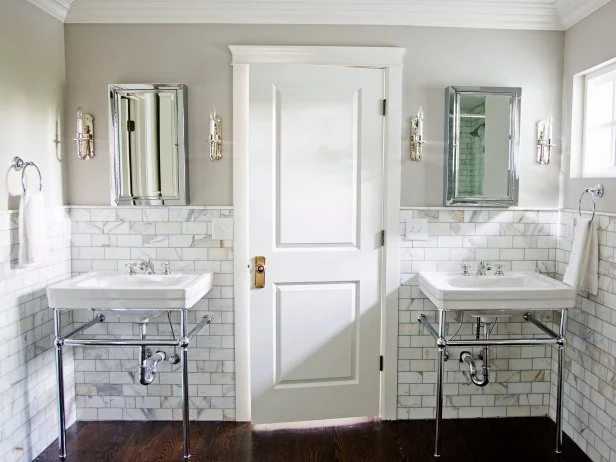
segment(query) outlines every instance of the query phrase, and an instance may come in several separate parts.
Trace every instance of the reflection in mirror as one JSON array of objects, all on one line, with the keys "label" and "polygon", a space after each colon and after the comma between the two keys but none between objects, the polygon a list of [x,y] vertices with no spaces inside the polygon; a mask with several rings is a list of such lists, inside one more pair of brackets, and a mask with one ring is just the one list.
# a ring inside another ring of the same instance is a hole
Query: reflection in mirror
[{"label": "reflection in mirror", "polygon": [[186,130],[186,87],[182,85],[148,84],[134,84],[130,85],[110,85],[111,132],[110,136],[115,152],[114,158],[115,202],[119,205],[186,205],[188,201]]},{"label": "reflection in mirror", "polygon": [[492,206],[517,205],[518,180],[516,171],[517,135],[519,116],[521,88],[470,87],[450,87],[446,89],[447,112],[446,137],[446,152],[447,158],[445,182],[445,205],[485,205]]}]

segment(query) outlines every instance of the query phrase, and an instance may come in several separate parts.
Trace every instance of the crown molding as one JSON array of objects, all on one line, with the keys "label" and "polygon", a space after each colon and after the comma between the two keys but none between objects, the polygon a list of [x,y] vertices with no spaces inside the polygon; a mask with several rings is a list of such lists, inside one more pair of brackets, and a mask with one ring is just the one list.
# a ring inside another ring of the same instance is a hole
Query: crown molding
[{"label": "crown molding", "polygon": [[74,0],[27,0],[32,4],[38,7],[55,18],[65,23],[72,1]]},{"label": "crown molding", "polygon": [[242,0],[158,0],[154,3],[150,0],[75,0],[68,14],[67,22],[72,23],[214,23],[237,24],[292,24],[426,26],[449,27],[548,30],[562,30],[559,16],[555,10],[553,0],[536,0],[532,2],[521,0],[486,0],[479,2],[471,0],[379,0],[365,1],[337,0],[313,0],[309,2],[298,0],[277,1],[271,0],[258,1]]},{"label": "crown molding", "polygon": [[480,2],[473,0],[315,0],[308,2],[301,0],[133,0],[27,0],[58,19],[70,23],[163,23],[277,24],[417,26],[480,28],[542,30],[565,30],[610,2],[610,0],[484,0]]},{"label": "crown molding", "polygon": [[395,67],[403,65],[403,59],[406,49],[399,47],[356,47],[316,46],[270,46],[233,45],[229,46],[232,55],[232,65],[243,64],[302,64],[325,65],[362,66],[385,67]]},{"label": "crown molding", "polygon": [[558,0],[555,5],[559,15],[564,30],[568,29],[583,19],[601,8],[612,0]]}]

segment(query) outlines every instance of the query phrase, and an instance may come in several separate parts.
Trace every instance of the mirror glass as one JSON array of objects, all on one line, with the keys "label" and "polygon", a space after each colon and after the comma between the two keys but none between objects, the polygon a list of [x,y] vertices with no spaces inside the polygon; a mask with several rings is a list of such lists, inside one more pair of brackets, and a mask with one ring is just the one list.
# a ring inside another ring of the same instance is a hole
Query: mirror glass
[{"label": "mirror glass", "polygon": [[182,85],[156,84],[115,84],[109,86],[110,104],[110,140],[114,148],[114,200],[117,205],[188,205],[187,160],[186,87]]},{"label": "mirror glass", "polygon": [[518,179],[516,167],[518,144],[517,139],[521,92],[521,88],[481,87],[452,87],[446,88],[446,148],[445,205],[463,205],[510,206],[518,204]]}]

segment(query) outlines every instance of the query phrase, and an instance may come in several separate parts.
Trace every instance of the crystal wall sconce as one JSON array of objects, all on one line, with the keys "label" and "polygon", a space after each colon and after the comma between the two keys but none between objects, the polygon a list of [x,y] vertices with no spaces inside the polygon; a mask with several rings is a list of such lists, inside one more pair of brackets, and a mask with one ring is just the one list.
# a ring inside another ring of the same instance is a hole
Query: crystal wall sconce
[{"label": "crystal wall sconce", "polygon": [[551,160],[551,153],[553,145],[552,142],[553,118],[552,114],[550,111],[546,120],[540,121],[537,124],[537,144],[536,163],[542,165],[549,165]]},{"label": "crystal wall sconce", "polygon": [[423,128],[424,114],[422,109],[420,105],[418,114],[412,117],[410,123],[411,124],[410,131],[410,156],[411,160],[416,161],[420,161],[422,156],[422,147],[425,142],[423,138]]},{"label": "crystal wall sconce", "polygon": [[77,157],[82,160],[94,158],[94,149],[93,126],[93,118],[91,114],[83,113],[82,108],[78,106],[76,117],[76,134],[74,140],[77,144]]},{"label": "crystal wall sconce", "polygon": [[222,126],[220,117],[216,113],[215,108],[213,108],[213,112],[210,114],[209,129],[209,135],[208,139],[209,143],[209,151],[211,161],[219,161],[222,157]]}]

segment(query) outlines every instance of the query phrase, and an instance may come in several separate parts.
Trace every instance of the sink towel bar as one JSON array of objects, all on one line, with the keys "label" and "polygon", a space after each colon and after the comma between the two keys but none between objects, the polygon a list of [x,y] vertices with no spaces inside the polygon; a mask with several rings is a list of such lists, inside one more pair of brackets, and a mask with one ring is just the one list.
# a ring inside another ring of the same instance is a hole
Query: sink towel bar
[{"label": "sink towel bar", "polygon": [[438,310],[438,332],[429,322],[424,314],[419,315],[417,321],[434,337],[438,351],[437,358],[437,383],[435,447],[434,456],[440,458],[441,452],[442,415],[443,409],[443,384],[445,352],[448,347],[499,346],[510,345],[522,346],[545,345],[556,345],[558,354],[556,421],[556,454],[562,454],[563,435],[562,424],[563,394],[563,377],[564,353],[566,342],[565,338],[567,313],[567,309],[561,309],[559,329],[558,334],[539,321],[530,313],[524,314],[524,319],[533,324],[549,337],[542,338],[463,340],[447,340],[445,334],[446,310]]},{"label": "sink towel bar", "polygon": [[74,336],[83,332],[94,325],[105,321],[105,315],[98,314],[88,322],[74,329],[67,334],[62,335],[61,320],[61,309],[53,309],[55,338],[54,343],[56,352],[57,392],[59,431],[58,445],[59,449],[59,456],[61,460],[66,460],[66,426],[63,371],[62,350],[64,346],[92,346],[96,347],[127,346],[139,347],[150,346],[171,346],[181,348],[182,376],[183,443],[184,460],[188,460],[190,456],[189,427],[188,371],[187,358],[190,340],[207,324],[211,323],[210,315],[205,315],[195,327],[187,334],[186,327],[187,310],[180,310],[180,336],[177,340],[167,339],[122,339],[74,338]]}]

